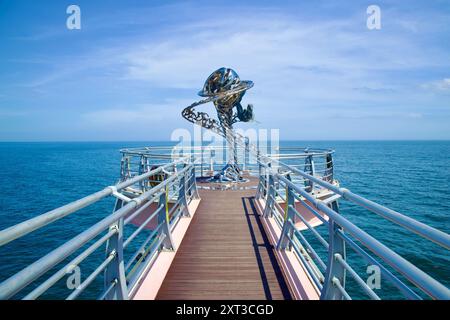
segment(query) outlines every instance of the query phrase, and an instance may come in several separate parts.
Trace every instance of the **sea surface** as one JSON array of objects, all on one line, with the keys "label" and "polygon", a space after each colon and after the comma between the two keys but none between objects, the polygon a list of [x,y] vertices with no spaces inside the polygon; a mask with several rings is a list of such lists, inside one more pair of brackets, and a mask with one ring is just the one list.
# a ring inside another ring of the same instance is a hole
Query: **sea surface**
[{"label": "sea surface", "polygon": [[[292,145],[334,149],[335,177],[341,185],[361,195],[450,234],[450,141],[283,141],[280,146]],[[166,142],[46,142],[42,143],[0,143],[0,229],[6,228],[116,183],[120,172],[120,148],[171,144]],[[84,209],[25,237],[0,248],[0,282],[7,278],[111,213],[114,199],[108,199]],[[348,203],[341,202],[341,213],[361,228],[446,285],[450,288],[450,257],[447,251],[431,243],[411,234],[371,213]],[[71,293],[61,281],[42,298],[61,298]],[[395,299],[401,297],[396,289],[382,281],[381,289],[377,290],[382,298]],[[82,298],[95,298],[103,286],[101,279],[93,282]],[[100,260],[86,260],[83,271],[95,269]],[[355,258],[355,269],[364,274],[367,264]],[[348,286],[356,298],[364,297],[349,280]],[[28,290],[34,287],[34,282]]]}]

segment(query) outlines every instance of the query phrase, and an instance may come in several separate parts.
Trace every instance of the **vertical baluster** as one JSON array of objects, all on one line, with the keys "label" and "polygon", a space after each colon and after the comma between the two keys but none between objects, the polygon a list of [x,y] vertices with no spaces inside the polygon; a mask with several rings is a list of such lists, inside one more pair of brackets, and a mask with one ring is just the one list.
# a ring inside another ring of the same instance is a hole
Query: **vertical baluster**
[{"label": "vertical baluster", "polygon": [[247,137],[245,137],[245,142],[244,157],[243,170],[247,170],[247,168],[249,164],[249,138]]},{"label": "vertical baluster", "polygon": [[[182,211],[181,215],[186,217],[190,216],[188,209],[186,186],[186,173],[190,171],[190,170],[184,172],[180,179],[179,187],[178,202],[179,200],[180,210]],[[190,181],[190,179],[187,180]]]},{"label": "vertical baluster", "polygon": [[[308,173],[313,176],[315,175],[315,167],[314,162],[313,155],[308,155],[305,159],[305,165],[304,170],[307,174]],[[309,180],[305,180],[305,191],[310,192],[312,192],[314,189],[314,185],[313,181]],[[306,152],[308,152],[307,149]]]},{"label": "vertical baluster", "polygon": [[[114,282],[116,282],[114,289],[109,292],[105,298],[107,300],[128,300],[128,295],[123,257],[123,217],[110,226],[110,230],[114,229],[118,231],[108,241],[106,247],[106,257],[109,257],[115,251],[115,257],[105,270],[104,287],[107,288]],[[117,199],[114,211],[120,209],[123,205],[122,200]]]},{"label": "vertical baluster", "polygon": [[[151,170],[149,159],[148,157],[145,157],[145,170],[143,171],[148,172]],[[144,184],[145,190],[147,190],[151,189],[150,181],[149,179],[145,179]]]},{"label": "vertical baluster", "polygon": [[121,167],[120,172],[120,181],[125,181],[126,179],[126,168],[125,164],[126,158],[125,154],[122,154],[121,164],[120,169]]},{"label": "vertical baluster", "polygon": [[[277,244],[277,250],[292,250],[292,245],[290,239],[292,240],[294,235],[294,231],[289,221],[294,222],[294,218],[295,212],[294,214],[295,199],[293,191],[291,187],[286,183],[286,193],[285,195],[286,199],[286,203],[284,216],[284,220],[281,234],[279,240]],[[285,177],[289,180],[291,180],[290,174]]]},{"label": "vertical baluster", "polygon": [[215,149],[214,151],[211,147],[210,152],[210,174],[213,175],[214,175],[214,165]]},{"label": "vertical baluster", "polygon": [[204,175],[204,168],[203,170],[204,164],[204,154],[205,148],[203,146],[203,141],[201,141],[200,151],[201,153],[200,171],[200,177],[203,177]]},{"label": "vertical baluster", "polygon": [[121,181],[124,181],[131,177],[130,166],[130,160],[128,155],[127,157],[124,153],[121,162]]},{"label": "vertical baluster", "polygon": [[325,174],[324,174],[326,178],[325,181],[327,181],[331,183],[333,182],[334,174],[333,164],[333,160],[331,152],[328,152],[326,156],[326,167]]},{"label": "vertical baluster", "polygon": [[[345,261],[346,257],[345,241],[338,235],[338,231],[343,229],[331,219],[329,221],[329,242],[328,263],[326,273],[325,281],[320,298],[326,300],[342,300],[343,296],[334,283],[338,280],[341,286],[345,288],[345,281],[346,271],[342,264],[337,261],[335,257],[336,254],[340,254]],[[334,201],[332,204],[332,209],[337,212],[339,212],[338,202]]]},{"label": "vertical baluster", "polygon": [[263,216],[267,218],[268,217],[272,217],[274,208],[275,190],[275,182],[273,174],[270,172],[270,168],[267,168],[268,175],[267,196],[266,201],[266,205]]},{"label": "vertical baluster", "polygon": [[[138,175],[140,175],[144,173],[145,171],[145,160],[143,155],[141,155],[139,162]],[[145,183],[142,179],[139,183],[142,193],[143,192],[145,191]]]},{"label": "vertical baluster", "polygon": [[200,198],[198,192],[196,181],[195,167],[196,166],[192,165],[192,170],[190,170],[188,187],[189,189],[189,193],[190,199],[198,199]]},{"label": "vertical baluster", "polygon": [[256,198],[257,200],[263,198],[264,194],[264,180],[262,173],[262,165],[259,161],[258,163],[258,172],[259,179],[257,189],[255,196],[255,200]]},{"label": "vertical baluster", "polygon": [[161,195],[159,201],[159,207],[162,207],[158,215],[158,225],[163,224],[160,229],[158,237],[164,239],[162,243],[163,250],[171,251],[175,250],[175,247],[170,230],[169,204],[169,186],[166,185],[165,190]]}]

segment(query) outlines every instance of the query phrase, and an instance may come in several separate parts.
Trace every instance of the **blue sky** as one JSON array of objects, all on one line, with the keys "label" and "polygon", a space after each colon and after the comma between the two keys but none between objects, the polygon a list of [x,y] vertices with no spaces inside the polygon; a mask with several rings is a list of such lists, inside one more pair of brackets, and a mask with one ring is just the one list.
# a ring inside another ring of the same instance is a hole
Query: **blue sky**
[{"label": "blue sky", "polygon": [[[221,66],[234,68],[242,79],[254,80],[255,86],[244,96],[244,103],[254,103],[257,122],[241,125],[246,128],[280,128],[281,139],[316,140],[341,139],[450,139],[450,1],[438,1],[179,1],[44,1],[0,0],[0,141],[108,140],[168,140],[173,129],[190,126],[179,115],[183,108],[199,98],[196,94],[209,74]],[[72,3],[81,7],[82,30],[67,30],[66,25],[66,9]],[[376,3],[381,9],[381,30],[368,30],[366,26],[366,7]],[[203,111],[213,112],[212,106],[204,106]]]}]

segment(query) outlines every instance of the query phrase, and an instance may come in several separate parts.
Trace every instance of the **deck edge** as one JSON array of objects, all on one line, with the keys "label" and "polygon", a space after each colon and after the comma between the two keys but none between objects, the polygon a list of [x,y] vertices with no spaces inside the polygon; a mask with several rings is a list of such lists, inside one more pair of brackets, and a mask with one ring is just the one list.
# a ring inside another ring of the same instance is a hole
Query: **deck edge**
[{"label": "deck edge", "polygon": [[193,199],[188,206],[190,216],[181,218],[174,230],[172,235],[175,246],[175,251],[164,251],[160,252],[154,263],[149,265],[142,275],[140,279],[130,291],[131,293],[130,300],[155,300],[159,290],[167,274],[185,235],[190,225],[200,203],[201,199]]},{"label": "deck edge", "polygon": [[[319,300],[320,294],[317,288],[313,283],[312,280],[307,273],[303,264],[296,256],[293,252],[276,250],[275,248],[274,252],[282,271],[291,293],[296,300]],[[265,205],[265,199],[255,199],[256,208],[261,218],[262,224],[271,244],[275,247],[281,234],[281,231],[274,218],[262,218]]]}]

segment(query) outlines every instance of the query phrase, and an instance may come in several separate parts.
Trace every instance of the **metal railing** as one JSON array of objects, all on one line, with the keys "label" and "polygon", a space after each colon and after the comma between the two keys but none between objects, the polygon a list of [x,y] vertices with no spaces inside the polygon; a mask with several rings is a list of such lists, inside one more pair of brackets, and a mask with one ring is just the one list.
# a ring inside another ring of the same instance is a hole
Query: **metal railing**
[{"label": "metal railing", "polygon": [[[92,282],[103,275],[104,289],[98,296],[99,299],[128,299],[131,290],[141,275],[143,270],[151,264],[162,250],[173,250],[172,232],[178,221],[189,214],[187,207],[192,199],[198,198],[194,165],[189,158],[180,158],[142,173],[76,201],[6,229],[0,232],[0,246],[5,245],[32,232],[112,195],[117,199],[113,213],[95,224],[7,279],[0,284],[0,299],[36,299],[52,288],[55,284],[101,248],[106,248],[104,259],[66,298],[70,300],[79,297]],[[133,225],[133,219],[149,209],[152,205],[156,208],[138,225]],[[54,268],[58,270],[42,281],[42,276]],[[41,281],[36,287],[26,290],[34,281]],[[155,227],[150,230],[146,226],[156,221]],[[153,177],[163,177],[156,182]]]},{"label": "metal railing", "polygon": [[[66,298],[77,299],[96,279],[103,278],[104,288],[98,295],[98,299],[127,299],[142,274],[156,259],[161,250],[174,250],[171,235],[179,219],[188,214],[187,206],[192,199],[198,198],[196,178],[209,175],[211,171],[219,171],[225,162],[217,161],[216,153],[221,152],[222,147],[204,146],[181,151],[168,147],[122,149],[121,175],[120,182],[88,196],[4,230],[0,232],[0,247],[113,195],[116,201],[113,213],[10,277],[0,284],[0,299],[16,298],[31,299],[39,298],[69,273],[101,248],[105,249],[104,257],[94,270]],[[338,201],[345,200],[378,215],[383,219],[394,223],[403,229],[435,243],[446,249],[450,249],[450,236],[442,232],[340,187],[334,178],[332,150],[300,148],[280,148],[277,153],[262,155],[251,150],[248,145],[238,144],[238,149],[243,168],[251,175],[259,177],[256,193],[256,200],[265,200],[263,219],[274,219],[282,233],[276,250],[289,250],[295,253],[319,293],[321,299],[351,299],[352,295],[347,285],[348,279],[352,280],[369,299],[380,299],[379,293],[364,280],[353,260],[348,258],[351,252],[369,264],[378,267],[382,277],[408,299],[421,299],[427,296],[436,299],[450,299],[449,289],[340,214]],[[310,223],[296,207],[299,203],[318,220],[320,225]],[[134,219],[154,205],[153,211],[138,224],[133,223]],[[156,220],[156,224],[150,229],[146,227]],[[301,230],[296,225],[299,221],[304,226]],[[29,288],[37,282],[37,286]]]},{"label": "metal railing", "polygon": [[[130,148],[119,150],[122,154],[121,167],[121,180],[125,180],[152,168],[150,164],[160,163],[164,163],[169,160],[187,157],[195,158],[196,177],[207,177],[212,175],[212,173],[220,171],[227,162],[226,146],[222,145],[207,145],[205,146],[168,146],[137,148]],[[268,154],[265,156],[277,162],[281,160],[291,166],[309,173],[314,176],[326,181],[332,182],[334,178],[333,175],[333,161],[332,156],[335,150],[303,147],[296,147],[280,147],[274,148],[276,152]],[[257,154],[252,150],[251,145],[248,140],[241,144],[237,144],[235,148],[240,166],[243,171],[250,175],[258,176],[259,172],[259,159]],[[307,184],[309,184],[309,180],[301,176],[296,176],[297,182]],[[261,147],[261,154],[265,154],[267,148]]]},{"label": "metal railing", "polygon": [[[308,275],[320,294],[321,299],[352,299],[346,287],[346,277],[349,276],[370,299],[380,299],[377,293],[355,270],[346,256],[349,248],[369,264],[378,267],[382,278],[398,289],[403,296],[409,299],[421,299],[428,296],[434,299],[450,299],[450,290],[445,286],[341,215],[339,211],[338,199],[347,200],[425,239],[433,242],[448,250],[450,249],[450,236],[445,233],[351,192],[324,178],[313,175],[309,172],[273,159],[266,157],[260,160],[260,176],[256,198],[265,200],[264,218],[274,218],[282,232],[277,246],[277,250],[292,250],[305,267]],[[296,204],[300,204],[321,221],[326,230],[319,232],[317,227],[312,227],[297,209]],[[326,197],[320,198],[312,192],[311,185],[319,186],[329,192]],[[309,181],[309,185],[295,182],[295,175]],[[298,230],[294,221],[301,221],[306,230]]]},{"label": "metal railing", "polygon": [[[320,293],[322,299],[352,299],[346,288],[346,276],[350,277],[369,299],[379,299],[378,294],[367,283],[352,265],[352,260],[346,258],[350,249],[368,264],[378,267],[382,278],[398,289],[401,295],[409,299],[422,299],[425,295],[437,299],[449,299],[449,291],[446,287],[348,220],[340,214],[338,200],[346,200],[370,211],[425,239],[430,240],[449,250],[450,246],[449,235],[351,192],[347,189],[341,188],[334,178],[333,165],[333,150],[292,147],[280,148],[277,153],[261,155],[254,150],[246,143],[240,142],[236,148],[243,167],[251,175],[259,176],[257,197],[266,199],[265,217],[274,217],[282,231],[282,236],[278,245],[278,250],[293,250],[307,270],[310,277]],[[190,147],[181,151],[166,147],[122,150],[124,158],[138,157],[136,164],[145,163],[145,158],[154,159],[188,154],[196,159],[197,176],[203,176],[220,169],[226,161],[219,146],[205,146],[201,147]],[[323,223],[324,229],[313,226],[296,210],[295,203],[300,203]],[[293,221],[301,221],[307,230],[298,230]]]}]

